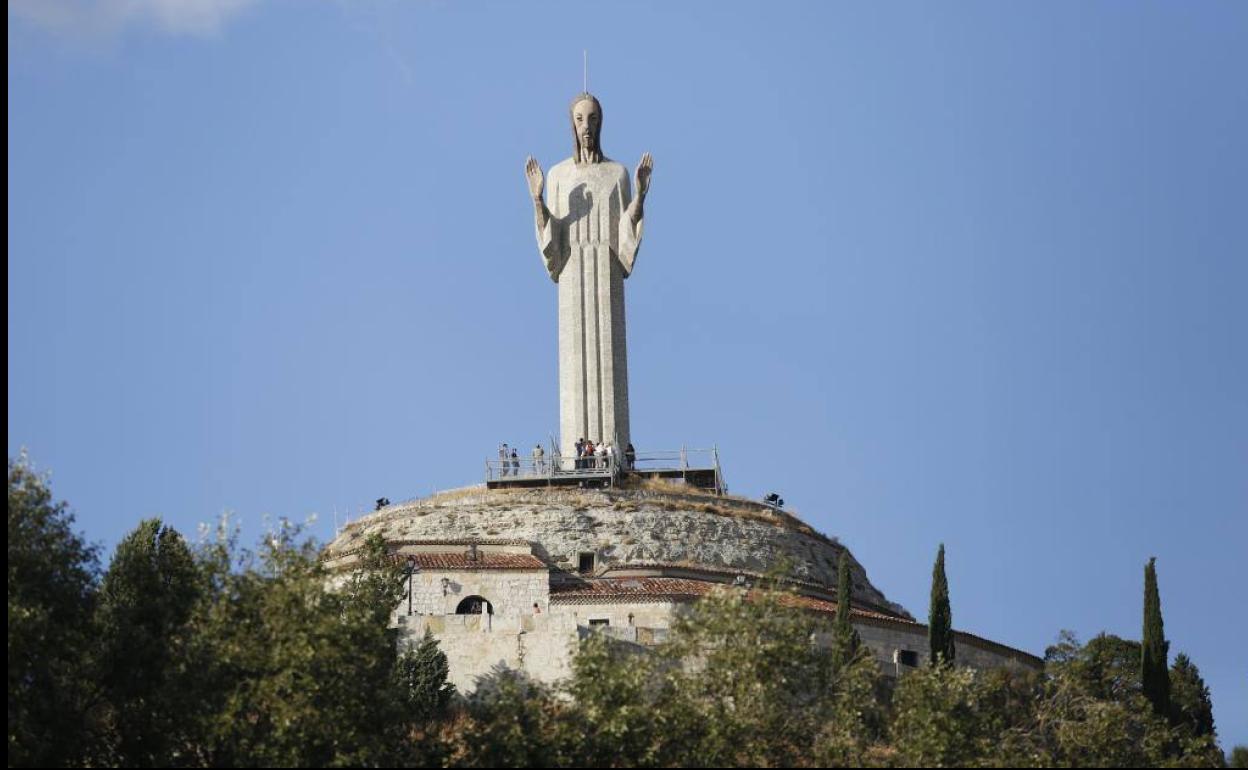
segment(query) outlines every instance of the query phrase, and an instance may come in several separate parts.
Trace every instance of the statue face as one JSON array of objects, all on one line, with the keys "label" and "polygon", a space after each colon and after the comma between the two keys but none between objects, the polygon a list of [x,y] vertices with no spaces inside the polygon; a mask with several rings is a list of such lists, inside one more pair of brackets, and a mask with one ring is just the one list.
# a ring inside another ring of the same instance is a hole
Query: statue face
[{"label": "statue face", "polygon": [[597,139],[600,129],[602,116],[597,104],[590,100],[581,100],[574,107],[572,116],[574,129],[582,147],[589,149],[596,149]]}]

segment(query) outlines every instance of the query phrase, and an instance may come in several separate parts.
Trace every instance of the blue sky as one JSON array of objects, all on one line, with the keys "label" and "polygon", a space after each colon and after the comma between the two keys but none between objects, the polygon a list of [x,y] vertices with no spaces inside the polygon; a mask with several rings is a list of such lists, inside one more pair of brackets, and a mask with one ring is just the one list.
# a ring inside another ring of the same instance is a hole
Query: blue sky
[{"label": "blue sky", "polygon": [[775,490],[805,519],[848,544],[886,594],[923,618],[936,545],[946,543],[955,626],[1040,654],[1061,629],[1139,637],[1144,562],[1156,555],[1170,651],[1190,653],[1211,686],[1222,744],[1248,743],[1248,612],[1248,343],[1248,5],[1242,3],[630,4],[191,2],[21,2],[8,5],[8,454],[26,446],[91,538],[110,548],[142,517],[159,514],[186,532],[230,509],[255,536],[265,515],[319,518],[314,531],[330,537],[334,514],[475,482],[498,441],[527,446],[557,431],[555,292],[537,253],[521,167],[530,152],[548,168],[571,152],[566,103],[580,89],[582,49],[590,50],[590,88],[603,100],[605,152],[632,167],[646,150],[656,159],[644,243],[627,290],[633,434],[639,449],[718,444],[732,491],[756,497]]}]

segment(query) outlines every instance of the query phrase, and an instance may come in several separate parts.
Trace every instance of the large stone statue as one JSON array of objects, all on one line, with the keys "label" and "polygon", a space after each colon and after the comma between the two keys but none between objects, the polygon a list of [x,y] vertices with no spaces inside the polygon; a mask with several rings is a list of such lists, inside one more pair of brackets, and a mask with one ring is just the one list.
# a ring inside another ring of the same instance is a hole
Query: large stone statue
[{"label": "large stone statue", "polygon": [[573,99],[570,112],[574,141],[574,155],[552,167],[546,180],[547,200],[543,199],[543,172],[532,156],[526,162],[527,183],[534,203],[538,244],[550,277],[558,284],[559,332],[559,379],[562,455],[568,457],[578,439],[613,442],[620,455],[630,442],[623,280],[632,272],[643,231],[643,205],[648,189],[653,164],[649,153],[644,154],[635,174],[636,198],[632,194],[627,167],[605,158],[600,143],[603,112],[597,99],[586,92]]}]

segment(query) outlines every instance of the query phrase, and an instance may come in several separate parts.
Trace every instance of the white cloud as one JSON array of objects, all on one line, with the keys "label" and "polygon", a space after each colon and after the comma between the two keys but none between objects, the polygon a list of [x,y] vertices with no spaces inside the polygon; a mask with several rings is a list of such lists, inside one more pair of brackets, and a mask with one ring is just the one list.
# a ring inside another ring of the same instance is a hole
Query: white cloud
[{"label": "white cloud", "polygon": [[147,27],[166,34],[205,37],[218,33],[228,21],[257,0],[9,0],[9,14],[52,32],[72,37],[105,38],[117,35],[129,27]]}]

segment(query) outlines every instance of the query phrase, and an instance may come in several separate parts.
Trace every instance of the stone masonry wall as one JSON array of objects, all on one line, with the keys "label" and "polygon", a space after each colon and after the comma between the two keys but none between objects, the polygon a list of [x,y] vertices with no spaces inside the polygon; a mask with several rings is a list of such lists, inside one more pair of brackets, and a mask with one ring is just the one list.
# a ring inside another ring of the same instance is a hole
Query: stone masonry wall
[{"label": "stone masonry wall", "polygon": [[[549,602],[549,573],[545,571],[454,571],[422,572],[412,577],[412,610],[415,615],[454,615],[459,604],[463,599],[473,596],[482,596],[490,602],[496,619],[532,615],[534,602],[545,612]],[[408,604],[405,598],[396,609],[396,617],[407,614]],[[446,588],[441,584],[444,577],[449,581]]]},{"label": "stone masonry wall", "polygon": [[[665,641],[677,614],[684,611],[687,605],[680,601],[542,605],[542,613],[497,613],[499,604],[510,605],[512,601],[497,593],[496,615],[451,615],[398,616],[398,625],[403,638],[416,643],[428,627],[448,657],[451,681],[462,692],[472,692],[478,679],[500,665],[521,671],[541,681],[552,682],[568,676],[575,644],[579,638],[590,631],[592,621],[606,619],[611,625],[597,629],[615,639],[648,647]],[[915,651],[921,666],[928,660],[926,628],[883,625],[870,620],[854,623],[862,641],[870,648],[885,676],[904,675],[909,669],[894,663],[894,650]],[[957,641],[957,664],[979,670],[1007,667],[1036,668],[1037,660],[1024,654],[960,635]]]}]

